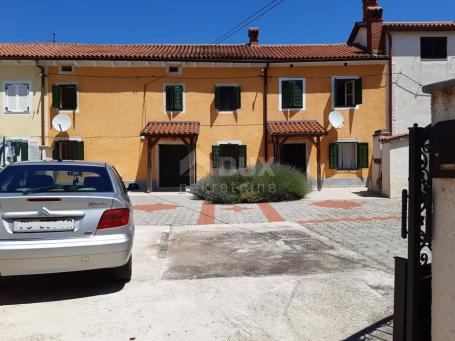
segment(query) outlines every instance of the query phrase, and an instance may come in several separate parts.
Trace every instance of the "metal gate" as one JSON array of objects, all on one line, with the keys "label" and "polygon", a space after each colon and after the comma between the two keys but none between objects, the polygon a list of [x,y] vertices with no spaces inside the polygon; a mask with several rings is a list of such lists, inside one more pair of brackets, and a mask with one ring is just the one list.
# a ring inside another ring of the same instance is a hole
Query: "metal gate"
[{"label": "metal gate", "polygon": [[432,224],[432,178],[429,165],[430,151],[430,133],[431,127],[422,128],[415,125],[410,129],[409,140],[409,192],[403,189],[402,206],[402,238],[408,238],[408,259],[396,257],[395,262],[395,291],[394,314],[394,341],[431,341],[431,256]]}]

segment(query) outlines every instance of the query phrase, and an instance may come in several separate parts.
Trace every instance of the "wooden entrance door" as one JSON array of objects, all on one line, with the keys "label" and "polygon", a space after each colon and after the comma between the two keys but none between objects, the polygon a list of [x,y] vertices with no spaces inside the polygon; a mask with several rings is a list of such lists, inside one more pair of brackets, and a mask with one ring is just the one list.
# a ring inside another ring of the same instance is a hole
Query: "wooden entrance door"
[{"label": "wooden entrance door", "polygon": [[173,145],[159,144],[159,187],[179,187],[182,185],[190,185],[189,172],[189,148],[185,145]]}]

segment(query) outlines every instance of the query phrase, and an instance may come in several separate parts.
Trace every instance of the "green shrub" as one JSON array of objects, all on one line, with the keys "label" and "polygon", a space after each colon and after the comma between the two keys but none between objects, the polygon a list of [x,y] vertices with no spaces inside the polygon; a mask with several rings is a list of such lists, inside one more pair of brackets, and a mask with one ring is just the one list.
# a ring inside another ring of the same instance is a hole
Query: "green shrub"
[{"label": "green shrub", "polygon": [[207,200],[216,203],[249,203],[297,200],[302,198],[311,191],[311,186],[305,175],[295,168],[277,164],[265,164],[254,167],[228,172],[224,174],[212,174],[201,180],[192,187],[192,193],[199,198]]}]

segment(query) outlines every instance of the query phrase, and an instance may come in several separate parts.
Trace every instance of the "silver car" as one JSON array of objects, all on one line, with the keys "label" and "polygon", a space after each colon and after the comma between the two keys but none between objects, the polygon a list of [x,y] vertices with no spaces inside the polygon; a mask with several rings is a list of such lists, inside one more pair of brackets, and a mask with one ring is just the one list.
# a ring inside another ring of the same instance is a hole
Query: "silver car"
[{"label": "silver car", "polygon": [[52,273],[111,268],[117,280],[125,282],[130,281],[132,269],[132,249],[134,233],[134,225],[132,207],[126,188],[116,170],[111,165],[106,164],[71,161],[42,161],[38,162],[21,162],[10,165],[0,172],[0,276]]}]

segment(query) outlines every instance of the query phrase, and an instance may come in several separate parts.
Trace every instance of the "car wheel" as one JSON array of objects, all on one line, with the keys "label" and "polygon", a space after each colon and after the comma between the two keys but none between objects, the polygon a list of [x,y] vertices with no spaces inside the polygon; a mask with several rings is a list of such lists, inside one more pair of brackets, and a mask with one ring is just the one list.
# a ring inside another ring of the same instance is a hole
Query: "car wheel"
[{"label": "car wheel", "polygon": [[114,276],[115,280],[126,283],[130,282],[132,274],[132,256],[131,256],[126,264],[122,266],[115,269],[114,272]]}]

